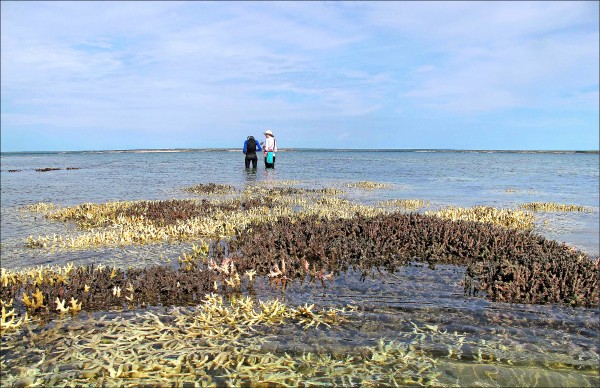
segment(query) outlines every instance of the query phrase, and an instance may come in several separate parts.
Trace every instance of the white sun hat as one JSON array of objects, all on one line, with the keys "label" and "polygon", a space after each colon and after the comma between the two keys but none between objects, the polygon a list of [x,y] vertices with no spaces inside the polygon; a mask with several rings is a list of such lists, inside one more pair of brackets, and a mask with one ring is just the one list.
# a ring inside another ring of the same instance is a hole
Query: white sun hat
[{"label": "white sun hat", "polygon": [[269,135],[273,136],[273,134],[271,130],[267,130],[263,133],[266,135],[268,134]]}]

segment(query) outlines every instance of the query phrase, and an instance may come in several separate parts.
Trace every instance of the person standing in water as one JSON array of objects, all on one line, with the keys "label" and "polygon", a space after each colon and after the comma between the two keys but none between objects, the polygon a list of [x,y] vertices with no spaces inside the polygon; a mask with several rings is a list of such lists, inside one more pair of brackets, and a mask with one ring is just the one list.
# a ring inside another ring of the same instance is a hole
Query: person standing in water
[{"label": "person standing in water", "polygon": [[265,130],[264,134],[266,138],[264,144],[263,150],[265,163],[265,168],[274,168],[275,162],[275,154],[277,151],[277,143],[275,139],[271,130]]},{"label": "person standing in water", "polygon": [[250,166],[251,161],[252,163],[252,168],[255,169],[257,168],[257,158],[256,151],[262,151],[261,145],[255,140],[253,136],[248,136],[246,141],[244,142],[243,151],[245,155],[245,167],[247,170]]}]

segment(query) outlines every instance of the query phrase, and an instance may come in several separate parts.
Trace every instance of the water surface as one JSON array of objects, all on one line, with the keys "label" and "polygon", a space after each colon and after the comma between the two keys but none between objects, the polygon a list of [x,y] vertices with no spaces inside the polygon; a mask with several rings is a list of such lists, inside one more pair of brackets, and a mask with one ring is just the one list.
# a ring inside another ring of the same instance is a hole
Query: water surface
[{"label": "water surface", "polygon": [[[64,232],[73,226],[48,221],[18,210],[22,206],[42,202],[50,202],[61,206],[122,200],[153,200],[191,197],[182,188],[200,183],[230,184],[240,190],[262,181],[295,180],[298,187],[336,187],[345,191],[344,198],[369,205],[386,199],[417,198],[429,201],[431,211],[449,205],[467,207],[477,205],[513,208],[528,202],[555,202],[590,207],[590,212],[538,213],[536,231],[549,238],[565,242],[595,257],[599,251],[599,155],[582,153],[426,152],[323,150],[292,150],[278,153],[275,170],[244,170],[243,153],[238,150],[194,150],[185,152],[119,152],[15,153],[1,154],[1,267],[14,268],[73,262],[79,265],[94,263],[125,265],[147,265],[175,259],[189,244],[162,244],[57,252],[27,249],[24,245],[25,237]],[[293,282],[284,290],[270,285],[266,279],[257,283],[251,293],[257,298],[280,298],[291,304],[315,303],[319,306],[358,306],[360,314],[338,328],[307,330],[283,326],[270,339],[267,350],[280,353],[323,352],[349,352],[361,345],[372,345],[382,338],[414,345],[436,359],[440,383],[446,385],[519,386],[598,386],[600,315],[598,309],[492,303],[482,298],[465,295],[463,291],[464,268],[453,266],[428,267],[414,263],[393,274],[377,270],[365,278],[351,271],[330,282]],[[367,180],[390,184],[386,189],[368,190],[347,187],[347,183]],[[62,169],[40,173],[34,170],[49,167]],[[422,331],[426,324],[439,330]]]}]

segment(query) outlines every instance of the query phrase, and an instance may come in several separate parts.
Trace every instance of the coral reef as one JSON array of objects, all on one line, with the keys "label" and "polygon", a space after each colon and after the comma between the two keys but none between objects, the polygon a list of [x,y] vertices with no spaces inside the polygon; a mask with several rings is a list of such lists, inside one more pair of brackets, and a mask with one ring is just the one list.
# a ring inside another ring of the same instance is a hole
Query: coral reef
[{"label": "coral reef", "polygon": [[535,218],[531,213],[510,209],[498,209],[488,206],[475,206],[471,208],[465,208],[450,206],[439,211],[433,212],[426,212],[425,214],[433,215],[438,217],[455,221],[459,220],[483,222],[491,223],[509,228],[529,230],[533,229],[535,225]]},{"label": "coral reef", "polygon": [[315,215],[299,219],[281,218],[273,222],[251,224],[247,229],[238,229],[230,244],[230,251],[239,252],[239,271],[254,268],[258,273],[279,273],[288,278],[296,278],[308,275],[321,279],[332,274],[336,275],[351,268],[367,272],[376,267],[392,270],[413,260],[427,262],[432,265],[444,263],[467,265],[469,275],[475,280],[474,290],[483,293],[493,300],[521,303],[559,303],[580,306],[598,306],[600,302],[598,280],[600,268],[599,261],[564,244],[560,244],[531,232],[499,227],[492,224],[468,221],[451,221],[428,215],[391,213],[372,216],[358,216],[347,219],[326,219]]},{"label": "coral reef", "polygon": [[570,204],[562,204],[550,202],[534,202],[530,203],[526,203],[521,205],[522,208],[536,212],[589,212],[594,210],[590,208],[578,205]]},{"label": "coral reef", "polygon": [[[195,307],[172,308],[165,312],[148,311],[137,314],[135,318],[120,316],[111,320],[103,316],[91,322],[84,320],[59,320],[46,330],[39,331],[35,326],[21,333],[9,333],[2,339],[11,345],[11,357],[2,359],[1,377],[5,384],[13,386],[43,385],[158,386],[225,386],[248,385],[252,386],[369,385],[387,385],[410,384],[437,385],[434,360],[419,350],[397,342],[381,339],[373,346],[363,346],[354,354],[305,352],[301,354],[273,353],[266,350],[267,334],[274,327],[286,324],[313,330],[320,326],[331,327],[345,321],[353,312],[342,309],[315,309],[314,305],[290,306],[275,300],[266,302],[243,298],[232,298],[227,302],[220,295],[208,294]],[[35,354],[33,361],[27,358],[32,356],[27,350],[33,343],[46,347],[48,351]]]},{"label": "coral reef", "polygon": [[230,185],[210,183],[206,184],[199,184],[184,188],[183,190],[190,193],[199,194],[228,194],[236,190],[234,187]]},{"label": "coral reef", "polygon": [[[35,171],[40,172],[44,172],[53,171],[62,170],[62,168],[50,167],[46,167],[48,168],[43,168],[35,169]],[[78,170],[81,168],[75,167],[66,167],[65,170]],[[21,170],[16,170],[19,171]]]},{"label": "coral reef", "polygon": [[61,170],[61,168],[54,168],[46,167],[48,168],[43,168],[35,169],[35,171],[40,172],[46,172],[50,171]]},{"label": "coral reef", "polygon": [[[179,258],[180,268],[154,266],[143,269],[113,269],[110,273],[98,268],[78,268],[66,274],[39,273],[47,282],[29,276],[2,278],[1,299],[6,307],[12,299],[16,307],[31,314],[43,312],[57,313],[76,310],[80,303],[82,309],[104,309],[133,303],[154,304],[193,304],[206,291],[239,291],[244,278],[250,283],[254,275],[268,277],[272,282],[285,287],[286,282],[308,277],[323,282],[351,268],[367,274],[376,267],[393,271],[411,261],[421,261],[433,266],[437,264],[454,264],[466,266],[465,293],[484,296],[497,301],[524,303],[556,303],[577,306],[599,306],[598,259],[533,233],[534,216],[529,212],[480,206],[468,209],[452,207],[425,214],[407,214],[389,209],[356,204],[338,197],[339,190],[256,186],[245,189],[237,198],[216,201],[189,199],[154,201],[111,202],[103,204],[89,203],[58,209],[47,203],[29,205],[23,210],[40,211],[51,220],[75,222],[84,232],[76,236],[42,236],[28,239],[29,247],[66,248],[87,248],[92,246],[138,244],[174,240],[196,240],[202,247]],[[406,200],[398,203],[408,206],[423,204]],[[6,311],[6,322],[17,318]]]},{"label": "coral reef", "polygon": [[389,187],[389,185],[384,183],[368,181],[358,181],[360,182],[355,182],[347,183],[346,186],[349,187],[365,189],[366,190],[381,189]]},{"label": "coral reef", "polygon": [[408,211],[415,211],[430,205],[430,202],[425,200],[417,199],[393,199],[395,200],[382,201],[378,201],[377,204],[378,205],[386,207],[396,207]]}]

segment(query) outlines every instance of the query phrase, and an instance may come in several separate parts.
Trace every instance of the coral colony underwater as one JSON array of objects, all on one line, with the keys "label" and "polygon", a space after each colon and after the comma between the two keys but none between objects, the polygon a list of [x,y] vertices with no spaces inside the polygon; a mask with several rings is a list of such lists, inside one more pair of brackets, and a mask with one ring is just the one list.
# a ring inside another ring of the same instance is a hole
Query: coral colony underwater
[{"label": "coral colony underwater", "polygon": [[[227,184],[203,183],[181,188],[191,198],[84,203],[68,207],[43,202],[21,207],[22,216],[64,225],[63,234],[29,236],[23,243],[30,249],[51,252],[74,252],[97,248],[175,245],[183,248],[175,260],[166,258],[148,265],[129,262],[2,269],[0,284],[2,349],[0,359],[2,386],[54,385],[59,386],[133,386],[141,384],[176,387],[187,383],[199,386],[313,386],[409,386],[597,386],[600,382],[599,354],[593,340],[598,334],[600,260],[568,245],[545,238],[534,231],[537,211],[592,212],[585,206],[553,203],[523,203],[518,210],[488,206],[429,208],[431,202],[417,198],[397,198],[366,205],[344,199],[342,188],[297,188],[298,181],[281,181],[238,189]],[[432,284],[431,299],[413,307],[397,304],[398,298],[421,284]],[[386,188],[382,182],[347,182],[347,188],[370,190]],[[443,297],[450,294],[473,307],[461,308]],[[574,323],[563,318],[570,310],[582,317]]]}]

